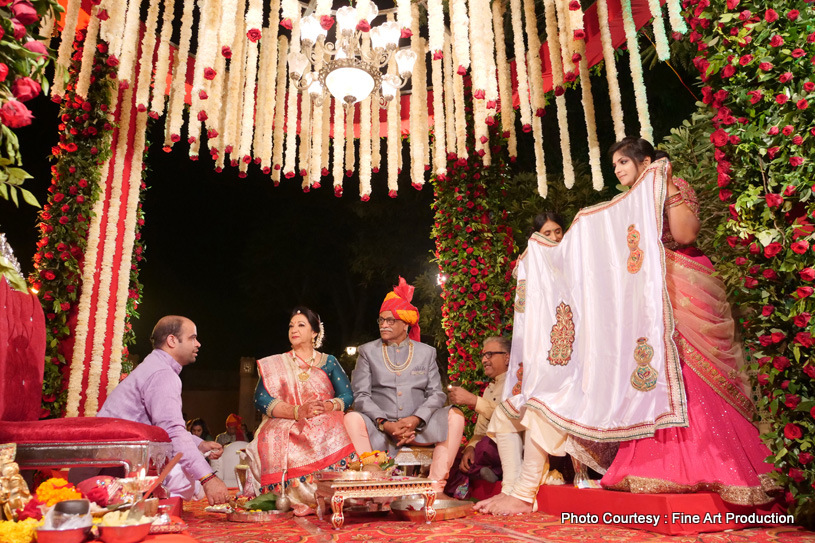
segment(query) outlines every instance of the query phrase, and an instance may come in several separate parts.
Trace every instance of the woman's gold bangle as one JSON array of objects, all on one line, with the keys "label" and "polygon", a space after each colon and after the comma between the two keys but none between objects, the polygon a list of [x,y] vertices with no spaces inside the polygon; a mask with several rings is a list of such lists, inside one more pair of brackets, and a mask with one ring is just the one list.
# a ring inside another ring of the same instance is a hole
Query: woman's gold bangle
[{"label": "woman's gold bangle", "polygon": [[294,412],[293,410],[294,416],[294,420],[297,421],[299,417],[299,405],[295,405],[293,406]]}]

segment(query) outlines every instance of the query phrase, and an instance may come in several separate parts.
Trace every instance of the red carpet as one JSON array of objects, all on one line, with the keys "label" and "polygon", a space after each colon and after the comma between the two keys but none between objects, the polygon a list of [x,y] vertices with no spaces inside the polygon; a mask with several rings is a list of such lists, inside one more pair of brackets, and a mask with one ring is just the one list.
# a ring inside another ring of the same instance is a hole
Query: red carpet
[{"label": "red carpet", "polygon": [[328,520],[320,521],[315,517],[295,518],[269,524],[244,524],[226,522],[224,515],[204,512],[205,502],[187,502],[183,517],[189,526],[188,533],[200,542],[213,543],[252,543],[269,542],[292,543],[355,542],[378,543],[430,543],[533,542],[590,543],[604,541],[621,543],[636,542],[771,543],[815,543],[815,534],[794,526],[783,526],[684,536],[676,536],[606,525],[561,524],[558,517],[541,513],[499,518],[472,513],[463,518],[427,524],[398,521],[392,516],[379,517],[346,515],[345,527],[338,531],[334,530]]}]

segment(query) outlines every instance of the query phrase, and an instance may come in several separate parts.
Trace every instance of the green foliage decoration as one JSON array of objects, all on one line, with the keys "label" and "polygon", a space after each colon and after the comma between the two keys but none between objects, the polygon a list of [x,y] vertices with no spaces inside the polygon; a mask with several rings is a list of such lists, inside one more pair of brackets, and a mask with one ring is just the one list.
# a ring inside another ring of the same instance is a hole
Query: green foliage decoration
[{"label": "green foliage decoration", "polygon": [[771,451],[777,482],[786,489],[785,500],[799,523],[812,525],[815,520],[815,330],[811,316],[815,309],[815,254],[812,246],[815,210],[812,182],[815,166],[812,156],[815,136],[815,68],[815,15],[811,5],[802,0],[773,4],[752,0],[690,0],[684,5],[692,31],[687,40],[698,48],[694,63],[703,79],[702,100],[710,119],[710,137],[714,161],[700,166],[700,173],[716,181],[718,195],[728,211],[722,215],[716,234],[717,243],[728,246],[733,257],[720,259],[717,268],[732,288],[733,299],[746,310],[742,323],[744,340],[755,361],[759,391],[757,407],[770,413],[770,431],[763,436]]},{"label": "green foliage decoration", "polygon": [[50,38],[38,35],[41,18],[58,16],[62,9],[56,0],[31,0],[27,2],[2,2],[0,9],[0,197],[11,201],[19,207],[20,198],[29,205],[40,206],[33,194],[21,186],[31,176],[23,170],[18,138],[13,129],[20,128],[31,124],[33,117],[24,103],[40,94],[43,88],[47,89],[45,70],[53,58],[49,50],[38,40]]},{"label": "green foliage decoration", "polygon": [[[516,249],[504,202],[507,196],[506,185],[509,180],[509,158],[504,141],[496,127],[490,129],[491,166],[483,166],[481,158],[469,142],[470,156],[466,159],[449,152],[447,176],[435,175],[431,177],[435,198],[433,206],[435,214],[432,236],[436,242],[435,255],[442,281],[442,326],[447,337],[448,373],[450,380],[477,394],[481,393],[487,382],[480,364],[482,343],[486,337],[505,334],[511,331],[514,285],[512,266]],[[472,411],[467,415],[473,420]]]}]

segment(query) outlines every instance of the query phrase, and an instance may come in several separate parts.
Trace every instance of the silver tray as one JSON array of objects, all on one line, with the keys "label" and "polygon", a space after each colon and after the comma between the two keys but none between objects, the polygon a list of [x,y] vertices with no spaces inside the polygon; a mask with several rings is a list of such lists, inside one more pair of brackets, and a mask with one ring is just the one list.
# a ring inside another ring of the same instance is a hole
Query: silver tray
[{"label": "silver tray", "polygon": [[272,522],[283,519],[287,519],[293,517],[293,511],[282,512],[278,511],[257,511],[253,512],[249,511],[236,511],[227,513],[226,520],[231,522],[252,523],[257,523]]}]

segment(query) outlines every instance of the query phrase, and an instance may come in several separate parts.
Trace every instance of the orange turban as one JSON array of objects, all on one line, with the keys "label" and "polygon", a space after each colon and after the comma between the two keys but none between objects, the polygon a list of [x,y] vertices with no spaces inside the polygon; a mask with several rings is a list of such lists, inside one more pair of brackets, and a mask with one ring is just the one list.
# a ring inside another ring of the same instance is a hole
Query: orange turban
[{"label": "orange turban", "polygon": [[386,311],[390,311],[397,318],[403,321],[410,326],[409,333],[410,340],[420,341],[419,313],[417,308],[410,303],[412,299],[414,291],[414,287],[407,284],[406,280],[400,276],[398,285],[394,287],[393,291],[387,294],[380,308],[380,314]]}]

